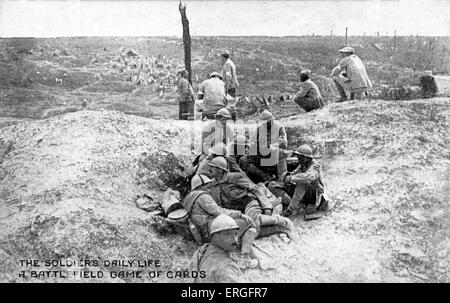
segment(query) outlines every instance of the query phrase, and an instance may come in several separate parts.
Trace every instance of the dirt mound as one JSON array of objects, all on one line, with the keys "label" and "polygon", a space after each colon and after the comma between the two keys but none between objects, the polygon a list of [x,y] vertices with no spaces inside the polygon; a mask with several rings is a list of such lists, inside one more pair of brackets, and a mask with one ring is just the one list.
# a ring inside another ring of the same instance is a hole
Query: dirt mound
[{"label": "dirt mound", "polygon": [[[280,120],[287,127],[290,149],[307,142],[323,152],[330,138],[337,143],[336,153],[327,154],[321,161],[324,171],[324,182],[335,206],[333,212],[320,220],[312,221],[294,220],[300,240],[296,243],[286,244],[277,235],[258,240],[258,245],[269,253],[260,256],[264,269],[246,270],[243,275],[250,281],[267,282],[368,282],[449,281],[448,263],[450,256],[448,195],[450,191],[448,181],[450,175],[449,128],[450,102],[445,99],[429,99],[423,101],[391,102],[379,101],[332,104],[320,110]],[[56,259],[62,262],[75,259],[160,259],[165,271],[185,267],[196,246],[193,241],[178,233],[168,232],[163,235],[155,227],[155,218],[134,206],[136,195],[147,193],[161,200],[163,185],[176,187],[185,172],[184,168],[194,157],[190,150],[191,121],[154,120],[115,112],[86,110],[40,120],[0,118],[1,165],[0,206],[1,281],[18,281],[19,259]],[[106,281],[156,281],[147,277],[142,279],[110,279]],[[168,157],[153,153],[164,149],[175,156]],[[179,282],[165,278],[157,281]],[[100,268],[107,272],[115,269]]]}]

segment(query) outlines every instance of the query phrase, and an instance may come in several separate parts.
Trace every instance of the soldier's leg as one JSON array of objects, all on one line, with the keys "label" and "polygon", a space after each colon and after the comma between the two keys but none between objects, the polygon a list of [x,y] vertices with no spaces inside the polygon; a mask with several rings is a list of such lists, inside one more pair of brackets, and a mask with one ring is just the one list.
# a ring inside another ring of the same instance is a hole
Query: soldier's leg
[{"label": "soldier's leg", "polygon": [[250,254],[254,241],[258,234],[255,226],[254,221],[250,223],[243,219],[239,218],[235,219],[236,222],[239,227],[239,238],[241,245],[241,253],[244,254]]},{"label": "soldier's leg", "polygon": [[274,215],[268,216],[270,215],[260,215],[260,220],[261,228],[264,226],[279,226],[285,229],[287,231],[285,232],[288,236],[288,237],[292,239],[293,237],[294,226],[293,222],[289,219],[285,217],[283,217],[279,215]]},{"label": "soldier's leg", "polygon": [[338,76],[334,76],[333,79],[333,80],[338,91],[340,95],[340,99],[336,102],[342,102],[347,100],[347,95],[345,90],[346,86],[342,78]]},{"label": "soldier's leg", "polygon": [[276,197],[281,197],[282,200],[281,201],[283,205],[283,207],[287,207],[289,204],[291,200],[291,196],[289,196],[289,195],[286,190],[287,190],[284,185],[284,183],[276,181],[273,181],[269,183],[268,188]]}]

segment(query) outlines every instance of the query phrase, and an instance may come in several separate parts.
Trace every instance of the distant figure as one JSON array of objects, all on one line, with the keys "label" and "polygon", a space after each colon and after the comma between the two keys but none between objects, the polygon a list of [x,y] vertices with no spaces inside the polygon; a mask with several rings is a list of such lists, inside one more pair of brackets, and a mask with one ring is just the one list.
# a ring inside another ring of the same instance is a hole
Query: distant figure
[{"label": "distant figure", "polygon": [[202,112],[202,117],[209,119],[215,119],[214,115],[218,112],[217,111],[226,106],[225,85],[220,74],[216,72],[210,74],[210,78],[202,82],[199,86],[198,99],[201,100],[197,104],[200,108]]},{"label": "distant figure", "polygon": [[437,86],[434,78],[431,74],[427,74],[420,77],[420,85],[421,89],[422,97],[425,98],[435,97],[438,92],[438,88]]},{"label": "distant figure", "polygon": [[347,95],[346,91],[350,92],[349,100],[362,100],[367,91],[372,85],[367,73],[366,69],[360,58],[354,54],[354,49],[351,47],[345,47],[339,50],[343,58],[333,70],[331,75],[340,94],[340,99],[336,102],[343,102],[347,100]]},{"label": "distant figure", "polygon": [[182,70],[176,75],[179,76],[177,89],[178,93],[179,109],[179,120],[187,120],[189,115],[189,114],[193,114],[194,110],[194,92],[192,87],[188,80],[189,74],[187,70]]},{"label": "distant figure", "polygon": [[236,88],[240,86],[239,85],[236,74],[236,70],[235,65],[231,59],[230,58],[229,52],[225,50],[221,54],[221,62],[223,66],[222,67],[221,74],[223,81],[224,81],[227,94],[228,94],[234,98],[236,97]]},{"label": "distant figure", "polygon": [[301,90],[294,96],[294,101],[302,108],[307,112],[323,107],[325,104],[319,90],[317,86],[309,77],[308,73],[304,72],[300,72],[300,82],[301,80],[300,86]]}]

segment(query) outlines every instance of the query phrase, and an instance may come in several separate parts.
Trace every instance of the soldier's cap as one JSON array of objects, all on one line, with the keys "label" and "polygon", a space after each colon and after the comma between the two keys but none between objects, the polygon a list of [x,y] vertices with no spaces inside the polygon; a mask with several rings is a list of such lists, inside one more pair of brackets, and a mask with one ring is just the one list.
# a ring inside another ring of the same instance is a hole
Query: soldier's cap
[{"label": "soldier's cap", "polygon": [[307,157],[314,158],[313,152],[311,147],[309,145],[305,144],[303,145],[302,145],[293,152],[294,155],[302,155]]},{"label": "soldier's cap", "polygon": [[354,48],[346,46],[346,47],[343,48],[339,50],[339,52],[344,53],[353,53],[355,52]]},{"label": "soldier's cap", "polygon": [[223,108],[219,110],[218,110],[216,114],[215,113],[215,117],[223,117],[231,119],[232,118],[230,113],[227,108]]},{"label": "soldier's cap", "polygon": [[273,114],[269,111],[268,110],[264,110],[260,115],[260,120],[264,121],[268,121],[273,119],[274,118]]},{"label": "soldier's cap", "polygon": [[230,54],[231,53],[227,50],[222,50],[220,53],[221,56],[225,55],[229,56]]},{"label": "soldier's cap", "polygon": [[198,174],[193,177],[191,181],[191,190],[193,190],[200,186],[209,183],[214,181],[208,177],[207,176],[202,174]]},{"label": "soldier's cap", "polygon": [[222,142],[220,142],[216,144],[208,150],[209,154],[212,154],[222,156],[226,155],[226,145]]},{"label": "soldier's cap", "polygon": [[212,221],[210,229],[210,236],[214,234],[215,233],[222,231],[239,229],[239,227],[236,223],[234,219],[229,216],[225,214],[220,214]]},{"label": "soldier's cap", "polygon": [[220,168],[221,169],[225,171],[228,171],[228,167],[226,159],[224,157],[218,156],[220,157],[216,157],[213,159],[211,161],[208,165],[212,167]]},{"label": "soldier's cap", "polygon": [[218,78],[222,79],[222,76],[217,72],[213,72],[210,74],[210,78],[214,77],[218,77]]}]

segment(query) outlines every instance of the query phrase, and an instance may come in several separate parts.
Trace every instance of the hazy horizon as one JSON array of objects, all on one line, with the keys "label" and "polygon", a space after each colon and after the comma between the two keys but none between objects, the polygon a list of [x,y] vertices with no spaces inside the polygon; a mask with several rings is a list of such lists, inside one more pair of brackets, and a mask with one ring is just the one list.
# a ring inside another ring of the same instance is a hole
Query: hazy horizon
[{"label": "hazy horizon", "polygon": [[[223,36],[258,36],[277,37],[315,35],[329,35],[332,30],[334,36],[343,36],[347,26],[349,36],[375,36],[378,31],[380,36],[393,35],[395,30],[398,36],[418,35],[423,36],[450,36],[450,1],[438,0],[399,0],[337,1],[321,0],[301,1],[289,0],[267,1],[262,0],[242,1],[197,1],[186,1],[191,35],[196,37]],[[72,0],[62,1],[49,0],[19,1],[0,1],[0,37],[131,37],[182,37],[181,19],[178,9],[178,0],[143,1],[141,0],[127,1],[104,0],[100,1]]]}]

